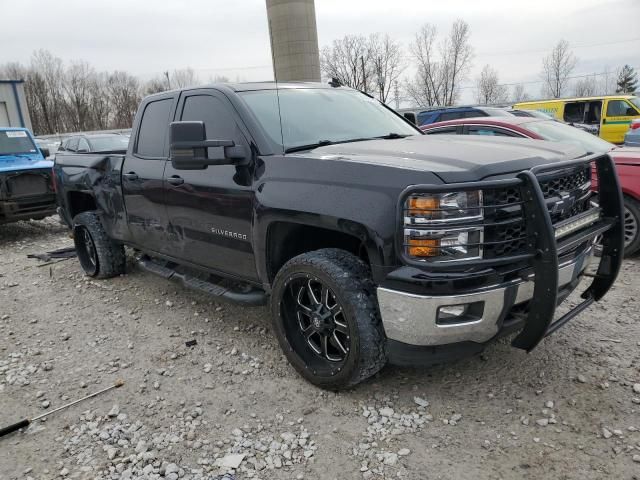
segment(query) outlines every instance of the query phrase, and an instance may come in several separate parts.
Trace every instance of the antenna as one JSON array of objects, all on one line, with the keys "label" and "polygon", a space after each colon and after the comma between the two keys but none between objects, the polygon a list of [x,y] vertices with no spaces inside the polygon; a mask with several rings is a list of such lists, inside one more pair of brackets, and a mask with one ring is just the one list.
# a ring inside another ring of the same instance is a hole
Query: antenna
[{"label": "antenna", "polygon": [[279,88],[278,83],[276,63],[274,50],[275,50],[273,37],[272,30],[272,23],[270,18],[269,20],[269,33],[270,37],[272,58],[273,70],[274,77],[276,88],[276,93],[278,109],[278,114],[280,126],[281,139],[283,151],[284,154],[285,149],[283,129],[281,110],[279,95]]}]

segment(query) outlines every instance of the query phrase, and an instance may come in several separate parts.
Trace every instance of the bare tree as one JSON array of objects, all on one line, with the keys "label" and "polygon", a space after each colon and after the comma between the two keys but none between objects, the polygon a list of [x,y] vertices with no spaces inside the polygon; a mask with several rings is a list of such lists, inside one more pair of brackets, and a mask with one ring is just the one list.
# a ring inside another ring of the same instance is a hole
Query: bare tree
[{"label": "bare tree", "polygon": [[214,75],[216,76],[209,77],[209,83],[229,83],[230,79],[226,76],[222,75]]},{"label": "bare tree", "polygon": [[192,68],[188,68],[184,69],[178,69],[174,70],[170,76],[171,80],[171,88],[186,88],[195,86],[199,84],[200,82],[195,72]]},{"label": "bare tree", "polygon": [[340,83],[366,92],[372,90],[374,77],[372,67],[370,60],[370,52],[369,43],[366,37],[362,36],[347,35],[341,39],[333,41],[332,45],[323,47],[320,55],[321,69],[327,77],[337,79]]},{"label": "bare tree", "polygon": [[543,59],[543,68],[542,77],[544,81],[544,90],[546,94],[554,98],[560,98],[566,89],[570,76],[574,69],[577,63],[577,59],[571,51],[569,43],[565,40],[561,40],[556,45],[548,56]]},{"label": "bare tree", "polygon": [[577,97],[585,97],[592,96],[597,94],[599,89],[597,80],[595,75],[585,77],[576,81],[574,87],[574,95]]},{"label": "bare tree", "polygon": [[513,102],[520,102],[529,100],[529,95],[526,93],[525,88],[523,84],[518,84],[514,85],[513,90],[511,96]]},{"label": "bare tree", "polygon": [[64,79],[62,87],[65,94],[65,102],[66,112],[65,125],[67,129],[78,131],[88,130],[92,128],[91,121],[90,105],[91,97],[90,86],[96,74],[93,68],[87,62],[81,61],[72,64],[65,70]]},{"label": "bare tree", "polygon": [[109,75],[105,72],[100,72],[93,76],[89,85],[91,130],[101,130],[108,129],[111,124],[111,104],[107,86]]},{"label": "bare tree", "polygon": [[436,50],[437,30],[432,24],[425,24],[416,35],[409,48],[417,61],[417,71],[413,81],[407,83],[406,88],[408,95],[420,105],[453,105],[456,101],[459,94],[460,84],[465,78],[471,65],[473,50],[469,43],[470,33],[468,23],[458,19],[453,25],[447,37],[440,44]]},{"label": "bare tree", "polygon": [[393,87],[397,82],[404,68],[402,60],[402,48],[399,43],[391,39],[389,35],[374,34],[369,37],[368,56],[374,75],[376,93],[380,101],[386,104]]},{"label": "bare tree", "polygon": [[483,68],[480,75],[476,80],[476,99],[479,104],[494,104],[507,101],[508,92],[507,88],[499,83],[498,75],[497,71],[487,64]]},{"label": "bare tree", "polygon": [[156,76],[144,83],[142,87],[142,92],[143,96],[149,95],[161,92],[168,90],[167,82],[165,78],[160,76]]},{"label": "bare tree", "polygon": [[417,60],[417,72],[412,82],[407,82],[406,89],[409,96],[419,105],[429,106],[442,104],[442,78],[440,65],[436,60],[436,56],[434,52],[437,33],[435,26],[426,23],[415,36],[414,41],[410,46],[410,50]]},{"label": "bare tree", "polygon": [[469,43],[470,37],[470,30],[469,26],[465,21],[458,19],[454,23],[447,38],[446,38],[441,46],[441,51],[443,62],[443,71],[444,97],[445,105],[453,105],[457,99],[459,92],[459,83],[463,81],[471,65],[471,61],[473,56],[473,50]]},{"label": "bare tree", "polygon": [[120,71],[116,71],[109,76],[107,90],[112,108],[112,122],[111,124],[112,128],[130,128],[141,98],[139,92],[139,83],[136,78],[125,72]]}]

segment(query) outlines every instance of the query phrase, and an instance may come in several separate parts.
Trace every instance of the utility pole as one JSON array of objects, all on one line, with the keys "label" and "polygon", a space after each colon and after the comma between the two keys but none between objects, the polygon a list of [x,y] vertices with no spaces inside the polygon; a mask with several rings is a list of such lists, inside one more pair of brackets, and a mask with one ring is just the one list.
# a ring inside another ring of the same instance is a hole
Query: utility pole
[{"label": "utility pole", "polygon": [[167,80],[168,89],[172,89],[171,88],[170,80],[169,71],[165,71],[164,74]]}]

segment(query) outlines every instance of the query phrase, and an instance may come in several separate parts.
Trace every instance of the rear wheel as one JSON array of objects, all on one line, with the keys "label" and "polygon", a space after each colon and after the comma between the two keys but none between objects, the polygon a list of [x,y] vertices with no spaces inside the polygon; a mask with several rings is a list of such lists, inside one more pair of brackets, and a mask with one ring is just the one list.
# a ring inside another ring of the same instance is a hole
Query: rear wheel
[{"label": "rear wheel", "polygon": [[79,261],[85,273],[89,276],[97,278],[108,278],[123,274],[125,270],[126,258],[123,246],[113,241],[107,234],[96,212],[91,211],[81,213],[73,219],[74,242]]},{"label": "rear wheel", "polygon": [[624,201],[624,234],[625,256],[631,255],[637,252],[640,248],[640,203],[634,199],[625,196]]},{"label": "rear wheel", "polygon": [[360,259],[345,251],[334,249],[324,249],[299,255],[287,262],[277,274],[271,298],[271,306],[274,329],[279,342],[286,356],[294,367],[305,379],[318,386],[329,389],[338,389],[350,387],[377,373],[386,363],[386,339],[381,322],[373,285],[368,268]]}]

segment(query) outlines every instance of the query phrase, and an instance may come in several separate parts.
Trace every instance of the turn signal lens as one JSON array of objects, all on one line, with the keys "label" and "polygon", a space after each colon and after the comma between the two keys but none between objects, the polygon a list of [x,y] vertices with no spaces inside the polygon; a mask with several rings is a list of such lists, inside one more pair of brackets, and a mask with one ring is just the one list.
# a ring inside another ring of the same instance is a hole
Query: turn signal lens
[{"label": "turn signal lens", "polygon": [[430,217],[436,211],[440,208],[440,198],[433,196],[415,196],[409,198],[408,203],[409,215],[422,215]]},{"label": "turn signal lens", "polygon": [[416,257],[431,257],[440,255],[440,239],[418,239],[410,238],[408,242],[408,249],[409,255]]}]

